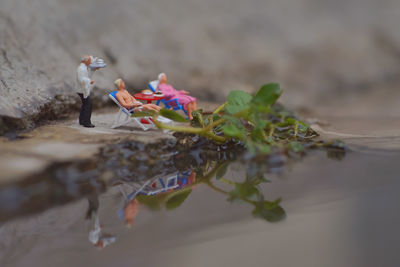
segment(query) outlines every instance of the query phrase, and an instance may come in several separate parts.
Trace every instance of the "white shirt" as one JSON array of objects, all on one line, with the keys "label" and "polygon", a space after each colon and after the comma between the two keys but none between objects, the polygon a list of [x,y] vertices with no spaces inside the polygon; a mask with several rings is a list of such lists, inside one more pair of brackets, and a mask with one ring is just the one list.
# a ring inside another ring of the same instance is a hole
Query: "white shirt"
[{"label": "white shirt", "polygon": [[91,89],[94,87],[94,84],[90,84],[91,80],[91,77],[93,73],[84,63],[82,63],[78,66],[77,71],[77,78],[78,86],[77,91],[78,93],[82,93],[84,98],[87,98],[90,94]]}]

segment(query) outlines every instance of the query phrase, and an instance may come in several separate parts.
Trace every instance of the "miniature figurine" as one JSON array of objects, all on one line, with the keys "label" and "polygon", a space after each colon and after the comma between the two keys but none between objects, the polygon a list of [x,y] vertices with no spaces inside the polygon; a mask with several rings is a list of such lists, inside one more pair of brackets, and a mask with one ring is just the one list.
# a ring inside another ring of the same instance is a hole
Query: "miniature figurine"
[{"label": "miniature figurine", "polygon": [[179,91],[175,89],[170,85],[166,83],[167,81],[167,77],[165,73],[161,73],[158,77],[159,84],[158,85],[158,90],[159,90],[163,93],[164,97],[165,100],[169,100],[174,98],[177,99],[178,103],[183,106],[183,107],[187,112],[190,120],[193,120],[192,111],[197,110],[197,99],[191,96],[189,96],[189,92],[188,92],[184,90],[179,90]]},{"label": "miniature figurine", "polygon": [[93,193],[88,196],[89,207],[86,214],[86,218],[92,221],[93,225],[89,232],[88,238],[90,242],[97,248],[102,249],[116,241],[116,237],[113,235],[107,233],[103,233],[102,225],[100,223],[100,219],[98,214],[99,204],[99,198],[97,193]]},{"label": "miniature figurine", "polygon": [[123,210],[124,212],[125,223],[126,227],[131,228],[133,227],[134,223],[134,219],[137,215],[139,211],[139,203],[136,198],[134,198],[128,202],[125,206]]},{"label": "miniature figurine", "polygon": [[85,55],[81,58],[81,63],[77,69],[77,81],[79,86],[77,92],[82,102],[81,110],[79,117],[79,124],[85,127],[92,128],[96,126],[91,123],[92,103],[90,97],[91,90],[94,86],[94,82],[91,78],[94,72],[100,68],[104,68],[106,65],[102,59],[97,58],[93,58],[93,56]]},{"label": "miniature figurine", "polygon": [[103,233],[103,230],[100,221],[99,216],[96,211],[93,215],[94,219],[94,222],[93,229],[90,230],[88,236],[89,242],[99,249],[102,249],[116,241],[116,237],[114,235],[106,233]]},{"label": "miniature figurine", "polygon": [[122,79],[118,79],[114,81],[114,83],[118,89],[118,91],[116,94],[116,98],[122,106],[129,110],[134,108],[134,111],[151,110],[158,111],[162,108],[154,104],[144,104],[137,100],[131,95],[129,93],[125,88],[125,83]]}]

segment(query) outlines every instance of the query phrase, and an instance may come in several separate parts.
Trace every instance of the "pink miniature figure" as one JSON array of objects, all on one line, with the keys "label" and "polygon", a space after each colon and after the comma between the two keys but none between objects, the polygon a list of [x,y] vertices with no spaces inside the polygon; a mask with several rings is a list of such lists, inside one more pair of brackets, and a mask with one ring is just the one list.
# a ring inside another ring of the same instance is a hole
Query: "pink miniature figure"
[{"label": "pink miniature figure", "polygon": [[151,110],[158,111],[162,108],[154,104],[143,104],[139,101],[137,100],[131,95],[129,93],[125,88],[125,84],[123,80],[122,79],[118,79],[114,81],[114,83],[118,89],[118,91],[116,94],[116,98],[121,105],[122,106],[129,110],[134,108],[134,111],[140,111]]},{"label": "pink miniature figure", "polygon": [[162,92],[165,100],[168,100],[176,98],[177,99],[179,104],[183,106],[183,107],[187,112],[190,120],[193,120],[192,111],[197,110],[197,99],[191,96],[189,96],[189,92],[188,92],[184,90],[179,90],[179,91],[175,89],[170,85],[166,83],[167,81],[167,77],[165,73],[161,73],[158,77],[159,84],[158,85],[158,90]]},{"label": "pink miniature figure", "polygon": [[92,103],[90,97],[90,92],[94,86],[94,82],[91,78],[94,72],[100,68],[104,68],[106,65],[102,59],[96,58],[88,55],[84,55],[81,59],[81,63],[77,69],[77,81],[79,86],[77,92],[82,102],[81,110],[79,117],[79,124],[85,127],[91,128],[96,127],[91,123]]}]

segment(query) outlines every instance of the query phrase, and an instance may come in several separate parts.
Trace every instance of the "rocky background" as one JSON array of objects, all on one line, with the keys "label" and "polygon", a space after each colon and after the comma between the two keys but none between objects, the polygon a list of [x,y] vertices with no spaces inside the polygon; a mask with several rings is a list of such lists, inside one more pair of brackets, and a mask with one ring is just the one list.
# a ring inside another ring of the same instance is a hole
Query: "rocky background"
[{"label": "rocky background", "polygon": [[114,89],[112,82],[119,77],[124,78],[132,90],[142,89],[162,71],[168,74],[170,82],[177,88],[189,90],[201,100],[222,101],[231,89],[255,90],[265,82],[278,81],[286,91],[281,101],[292,108],[311,111],[342,112],[362,115],[368,112],[398,116],[400,100],[400,2],[396,0],[278,0],[200,0],[112,0],[0,0],[0,133],[15,129],[26,129],[45,119],[61,118],[80,107],[75,92],[75,71],[81,55],[88,53],[104,58],[109,66],[95,74],[96,88],[94,94],[98,108],[109,103],[106,93]]}]

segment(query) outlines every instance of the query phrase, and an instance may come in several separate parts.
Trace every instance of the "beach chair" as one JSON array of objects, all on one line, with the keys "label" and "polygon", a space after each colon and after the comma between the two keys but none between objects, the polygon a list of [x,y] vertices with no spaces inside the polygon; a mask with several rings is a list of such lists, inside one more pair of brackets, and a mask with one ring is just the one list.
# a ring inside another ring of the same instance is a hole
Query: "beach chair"
[{"label": "beach chair", "polygon": [[139,194],[144,195],[156,195],[165,192],[169,190],[179,188],[178,179],[178,173],[165,177],[161,177],[148,180],[143,183],[133,183],[123,182],[131,188],[131,193],[126,194],[120,189],[123,194],[125,199],[130,201],[134,198]]},{"label": "beach chair", "polygon": [[179,186],[176,173],[173,175],[166,178],[159,178],[154,181],[151,185],[151,187],[145,188],[148,190],[142,190],[142,194],[143,193],[147,195],[157,195],[157,194],[165,192],[169,190],[178,188]]},{"label": "beach chair", "polygon": [[132,201],[138,194],[142,195],[153,196],[165,192],[169,190],[179,188],[178,179],[178,174],[173,175],[166,178],[157,178],[150,180],[145,181],[147,182],[141,183],[131,183],[123,182],[131,188],[132,192],[127,195],[120,184],[119,189],[122,194],[124,198],[124,202],[123,206],[119,209],[117,213],[119,218],[123,219],[124,215],[124,209],[128,202]]},{"label": "beach chair", "polygon": [[[188,115],[186,109],[185,111],[182,105],[178,103],[178,99],[176,98],[168,100],[166,100],[162,99],[157,101],[156,103],[158,106],[161,101],[165,106],[168,110],[169,109],[172,107],[173,110],[181,110],[187,115]],[[158,91],[158,87],[159,81],[157,80],[153,80],[155,81],[151,81],[148,85],[149,89],[153,91],[154,93]]]},{"label": "beach chair", "polygon": [[[148,117],[144,117],[140,119],[139,118],[131,117],[133,110],[129,110],[122,106],[116,98],[116,95],[117,91],[114,91],[109,93],[109,97],[113,100],[114,103],[118,105],[119,109],[119,110],[116,116],[113,124],[111,127],[112,129],[125,125],[130,122],[132,121],[145,131],[151,128],[155,128],[154,124]],[[141,122],[141,120],[145,120],[146,124]]]},{"label": "beach chair", "polygon": [[189,170],[182,172],[178,172],[177,177],[177,182],[179,186],[179,188],[182,188],[189,184],[189,178],[192,172],[191,170]]}]

